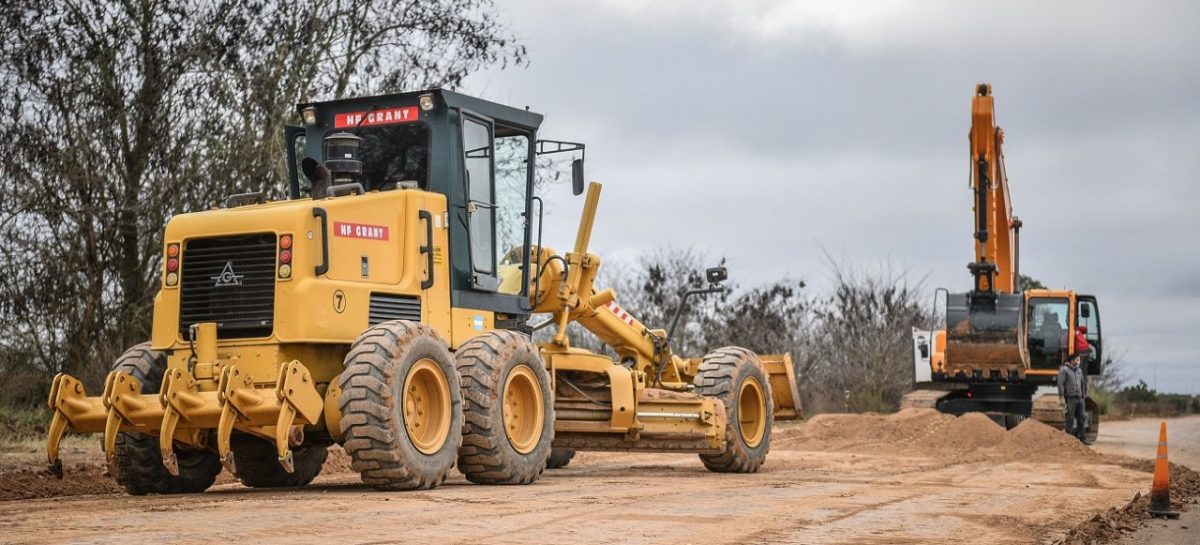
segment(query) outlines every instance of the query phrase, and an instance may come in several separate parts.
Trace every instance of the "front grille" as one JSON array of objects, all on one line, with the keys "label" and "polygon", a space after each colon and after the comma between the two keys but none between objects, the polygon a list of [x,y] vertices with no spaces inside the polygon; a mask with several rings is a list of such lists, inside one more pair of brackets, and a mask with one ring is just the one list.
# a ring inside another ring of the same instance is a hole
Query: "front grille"
[{"label": "front grille", "polygon": [[187,338],[191,324],[206,322],[216,322],[219,338],[245,338],[270,336],[273,327],[275,280],[276,238],[272,233],[191,240],[184,245],[181,262],[180,303],[180,332]]},{"label": "front grille", "polygon": [[368,327],[387,321],[396,320],[407,320],[421,322],[421,301],[418,297],[381,293],[372,293],[370,298]]}]

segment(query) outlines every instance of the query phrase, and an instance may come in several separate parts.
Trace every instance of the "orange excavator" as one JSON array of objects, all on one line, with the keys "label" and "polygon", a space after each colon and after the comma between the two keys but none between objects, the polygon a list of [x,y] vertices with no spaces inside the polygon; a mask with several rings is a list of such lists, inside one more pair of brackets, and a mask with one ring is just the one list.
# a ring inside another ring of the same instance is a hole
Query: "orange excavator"
[{"label": "orange excavator", "polygon": [[[1019,235],[1022,222],[1013,214],[1001,147],[1005,133],[996,125],[991,85],[978,83],[972,103],[972,124],[969,136],[975,223],[974,238],[975,260],[967,265],[974,280],[972,290],[955,294],[940,288],[934,295],[938,304],[944,295],[945,325],[931,330],[914,329],[914,391],[903,398],[902,407],[926,407],[957,415],[969,412],[982,412],[1010,428],[1031,417],[1062,429],[1065,424],[1064,407],[1057,395],[1056,384],[1059,367],[1070,358],[1082,357],[1088,376],[1101,374],[1102,339],[1097,298],[1069,290],[1023,289],[1019,272]],[[1099,415],[1095,401],[1089,396],[1084,402],[1088,413],[1087,437],[1093,441],[1098,433]],[[1077,342],[1075,332],[1084,330],[1090,351]]]}]

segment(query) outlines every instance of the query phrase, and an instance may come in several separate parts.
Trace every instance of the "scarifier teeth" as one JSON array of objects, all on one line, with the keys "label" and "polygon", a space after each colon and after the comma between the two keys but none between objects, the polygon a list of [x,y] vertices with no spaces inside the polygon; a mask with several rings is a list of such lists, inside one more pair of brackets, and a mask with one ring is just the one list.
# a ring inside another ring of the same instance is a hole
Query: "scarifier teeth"
[{"label": "scarifier teeth", "polygon": [[233,475],[237,476],[238,475],[234,456],[234,452],[228,452],[221,460],[223,467]]},{"label": "scarifier teeth", "polygon": [[61,459],[57,459],[52,462],[49,467],[49,471],[59,479],[64,479],[64,474],[63,467]]},{"label": "scarifier teeth", "polygon": [[279,462],[286,472],[290,474],[294,472],[294,464],[292,452],[289,450],[287,453],[279,458]]},{"label": "scarifier teeth", "polygon": [[174,476],[178,476],[179,474],[177,459],[176,455],[173,452],[168,456],[163,459],[163,464],[170,475]]}]

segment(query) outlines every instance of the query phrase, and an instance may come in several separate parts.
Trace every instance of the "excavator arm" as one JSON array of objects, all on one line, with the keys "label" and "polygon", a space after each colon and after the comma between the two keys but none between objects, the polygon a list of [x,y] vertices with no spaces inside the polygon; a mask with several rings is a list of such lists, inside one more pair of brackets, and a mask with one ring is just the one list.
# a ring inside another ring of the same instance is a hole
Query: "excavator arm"
[{"label": "excavator arm", "polygon": [[1013,293],[1018,292],[1017,279],[1018,252],[1017,237],[1021,224],[1019,219],[1013,216],[1002,152],[1003,132],[996,124],[994,102],[989,83],[980,83],[972,103],[972,125],[969,133],[972,189],[975,195],[975,261],[968,266],[975,278],[975,292]]}]

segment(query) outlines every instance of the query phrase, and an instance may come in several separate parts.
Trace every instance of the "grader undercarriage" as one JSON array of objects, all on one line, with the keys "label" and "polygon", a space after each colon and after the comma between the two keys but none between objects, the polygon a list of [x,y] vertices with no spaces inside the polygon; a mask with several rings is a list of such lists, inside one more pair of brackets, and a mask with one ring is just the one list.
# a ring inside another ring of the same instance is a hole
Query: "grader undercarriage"
[{"label": "grader undercarriage", "polygon": [[[131,493],[196,492],[210,486],[223,465],[249,486],[299,486],[318,475],[330,444],[342,444],[363,481],[384,489],[432,488],[455,466],[473,483],[530,484],[572,450],[697,452],[709,470],[728,472],[755,472],[766,457],[774,418],[799,418],[794,372],[788,355],[760,356],[740,347],[721,348],[701,359],[675,356],[665,331],[648,329],[617,304],[615,292],[594,287],[601,258],[587,251],[601,188],[592,182],[573,251],[559,256],[534,236],[533,160],[538,153],[581,150],[583,145],[535,140],[541,116],[450,92],[434,91],[300,105],[304,128],[288,129],[292,199],[269,203],[256,194],[232,196],[223,209],[176,216],[164,234],[162,287],[156,298],[152,341],[132,348],[117,361],[99,396],[89,397],[79,379],[57,376],[50,393],[49,462],[60,477],[59,443],[66,430],[103,433],[104,450],[115,478]],[[572,347],[565,331],[575,321],[605,342],[616,358]],[[544,313],[555,332],[547,342],[533,343],[529,318]],[[583,191],[581,159],[572,176],[577,195]]]}]

